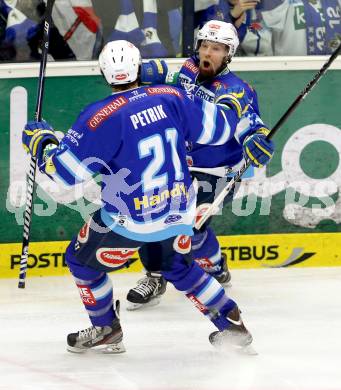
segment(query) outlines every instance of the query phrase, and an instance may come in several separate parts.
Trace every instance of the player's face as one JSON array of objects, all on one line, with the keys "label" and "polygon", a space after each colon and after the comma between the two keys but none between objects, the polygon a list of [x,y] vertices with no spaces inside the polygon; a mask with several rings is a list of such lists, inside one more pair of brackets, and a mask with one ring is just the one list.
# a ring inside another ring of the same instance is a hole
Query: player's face
[{"label": "player's face", "polygon": [[201,75],[205,77],[213,77],[221,71],[222,67],[225,67],[226,58],[228,55],[228,48],[225,44],[204,40],[203,40],[199,48],[199,70]]}]

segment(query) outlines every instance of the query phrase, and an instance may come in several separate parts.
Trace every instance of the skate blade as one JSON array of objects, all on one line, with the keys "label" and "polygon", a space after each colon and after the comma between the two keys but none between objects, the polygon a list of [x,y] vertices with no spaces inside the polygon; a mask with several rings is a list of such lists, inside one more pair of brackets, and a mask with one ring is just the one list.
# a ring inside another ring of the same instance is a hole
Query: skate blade
[{"label": "skate blade", "polygon": [[118,342],[120,343],[109,345],[108,345],[103,349],[99,350],[103,353],[106,354],[118,354],[126,352],[125,346],[124,346],[123,342]]},{"label": "skate blade", "polygon": [[126,309],[129,311],[133,311],[138,310],[144,308],[151,307],[155,306],[159,304],[161,300],[161,298],[153,298],[153,299],[146,303],[142,304],[129,302],[129,304]]},{"label": "skate blade", "polygon": [[237,352],[243,355],[247,355],[254,356],[258,355],[258,353],[251,344],[246,346],[237,348]]},{"label": "skate blade", "polygon": [[81,354],[86,352],[87,350],[88,349],[80,348],[72,347],[68,345],[67,347],[67,351],[73,353]]},{"label": "skate blade", "polygon": [[215,348],[219,353],[219,354],[226,355],[232,355],[236,356],[236,354],[242,356],[257,356],[258,352],[254,349],[254,347],[250,345],[244,346],[243,347],[230,344],[231,345],[225,345],[222,347],[221,345],[220,347],[214,346]]},{"label": "skate blade", "polygon": [[211,344],[214,348],[220,352],[225,353],[237,353],[243,355],[251,355],[249,356],[255,355],[253,356],[258,355],[258,353],[254,348],[252,344],[252,338],[249,343],[245,345],[240,345],[235,342],[234,343],[232,338],[228,339],[221,340],[223,339],[217,339],[216,342],[211,343]]},{"label": "skate blade", "polygon": [[86,352],[91,351],[96,353],[109,354],[118,354],[126,352],[125,346],[124,346],[123,342],[118,342],[120,343],[107,345],[98,346],[91,348],[81,348],[69,346],[67,346],[67,352],[82,354]]}]

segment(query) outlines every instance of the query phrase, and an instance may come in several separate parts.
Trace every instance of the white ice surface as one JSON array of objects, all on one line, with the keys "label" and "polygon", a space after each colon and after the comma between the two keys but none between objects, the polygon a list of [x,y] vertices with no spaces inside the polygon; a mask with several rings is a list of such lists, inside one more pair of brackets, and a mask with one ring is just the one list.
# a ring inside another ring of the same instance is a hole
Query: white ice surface
[{"label": "white ice surface", "polygon": [[13,390],[221,390],[341,390],[341,268],[293,268],[287,269],[232,270],[233,285],[227,291],[238,303],[243,312],[244,321],[254,336],[254,347],[259,352],[259,356],[243,356],[230,352],[223,354],[214,350],[208,342],[208,334],[215,329],[212,324],[198,312],[183,295],[170,285],[159,306],[129,313],[126,309],[125,295],[141,274],[111,274],[114,285],[115,297],[122,301],[121,321],[124,331],[124,341],[127,352],[120,355],[106,355],[90,352],[82,355],[67,353],[65,347],[67,334],[89,326],[88,320],[71,277],[28,278],[26,290],[18,290],[16,280],[0,280],[0,389]]}]

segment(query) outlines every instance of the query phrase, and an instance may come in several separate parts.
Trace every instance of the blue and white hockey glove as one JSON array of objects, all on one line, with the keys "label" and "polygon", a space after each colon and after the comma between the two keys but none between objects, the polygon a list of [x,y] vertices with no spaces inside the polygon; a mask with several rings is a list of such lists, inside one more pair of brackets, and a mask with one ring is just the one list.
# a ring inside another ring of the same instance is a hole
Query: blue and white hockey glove
[{"label": "blue and white hockey glove", "polygon": [[54,144],[58,146],[59,142],[51,126],[45,121],[38,122],[34,121],[31,121],[26,124],[22,134],[22,140],[23,146],[26,152],[32,154],[30,155],[38,159],[39,166],[42,161],[44,148],[49,144]]},{"label": "blue and white hockey glove", "polygon": [[265,128],[260,128],[253,134],[249,136],[245,139],[243,143],[244,155],[251,160],[251,164],[255,167],[259,168],[267,164],[271,159],[273,155],[274,151],[274,143],[266,138],[267,134],[269,134],[269,130]]},{"label": "blue and white hockey glove", "polygon": [[227,93],[219,96],[215,99],[215,104],[220,105],[226,105],[235,111],[239,119],[241,118],[244,113],[248,108],[250,103],[249,98],[244,88],[239,87],[227,91]]},{"label": "blue and white hockey glove", "polygon": [[142,63],[141,68],[141,83],[144,84],[164,84],[165,82],[168,71],[168,67],[165,61],[164,60],[160,60],[156,59],[158,60],[151,60],[147,62]]}]

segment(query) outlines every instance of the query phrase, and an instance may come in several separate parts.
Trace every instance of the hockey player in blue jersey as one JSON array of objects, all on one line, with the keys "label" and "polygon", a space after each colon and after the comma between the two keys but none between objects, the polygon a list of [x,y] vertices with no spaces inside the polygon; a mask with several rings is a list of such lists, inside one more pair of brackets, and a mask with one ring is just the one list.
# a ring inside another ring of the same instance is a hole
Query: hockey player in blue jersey
[{"label": "hockey player in blue jersey", "polygon": [[71,186],[81,182],[99,172],[102,176],[101,206],[73,239],[66,250],[66,262],[73,276],[92,325],[88,328],[67,336],[67,349],[72,352],[83,352],[94,347],[100,347],[107,353],[124,353],[123,334],[118,315],[118,303],[114,308],[112,283],[107,273],[122,267],[138,249],[143,263],[148,268],[149,253],[153,253],[164,278],[185,294],[194,304],[219,329],[210,335],[209,340],[214,345],[234,344],[239,347],[248,346],[252,341],[252,336],[243,324],[238,307],[227,295],[217,280],[200,268],[191,255],[190,240],[195,216],[196,198],[186,160],[185,141],[206,144],[221,145],[234,136],[240,113],[247,103],[242,89],[236,94],[226,94],[218,105],[194,97],[190,100],[183,90],[168,86],[138,87],[141,60],[139,50],[128,41],[112,41],[104,47],[99,58],[99,66],[113,93],[109,96],[86,107],[61,141],[58,141],[51,126],[45,121],[28,123],[23,131],[23,144],[26,150],[37,158],[39,169],[53,180]]},{"label": "hockey player in blue jersey", "polygon": [[[239,43],[237,32],[232,24],[216,20],[208,21],[198,32],[195,44],[196,54],[185,62],[178,73],[167,73],[167,67],[164,61],[153,60],[145,64],[144,82],[148,83],[159,82],[165,82],[176,85],[184,89],[189,96],[197,96],[207,101],[218,103],[228,94],[241,88],[246,91],[249,103],[241,115],[236,132],[225,144],[218,146],[201,145],[197,143],[189,143],[187,158],[192,175],[202,186],[199,190],[197,200],[197,211],[198,215],[213,201],[215,196],[231,177],[241,166],[245,157],[250,158],[253,167],[261,167],[269,162],[273,153],[273,142],[265,139],[269,131],[262,121],[260,116],[256,92],[250,86],[229,70],[228,65],[231,61],[238,47]],[[220,283],[227,284],[230,279],[230,274],[227,266],[226,257],[221,251],[217,239],[208,219],[200,231],[196,231],[192,241],[194,258],[203,269],[215,277]],[[137,286],[129,291],[127,299],[131,304],[129,309],[134,310],[146,305],[153,305],[159,303],[161,295],[166,291],[166,282],[156,268],[149,268],[145,277],[138,281]],[[233,199],[233,192],[225,200],[225,204]]]}]

